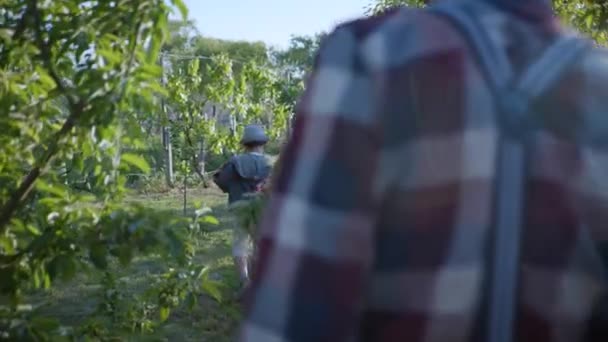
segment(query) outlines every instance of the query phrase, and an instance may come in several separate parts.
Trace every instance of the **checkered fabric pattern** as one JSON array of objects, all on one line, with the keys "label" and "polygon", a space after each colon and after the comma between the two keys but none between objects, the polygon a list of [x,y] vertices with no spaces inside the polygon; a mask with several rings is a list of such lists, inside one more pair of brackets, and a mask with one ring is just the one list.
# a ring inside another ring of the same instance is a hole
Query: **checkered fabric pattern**
[{"label": "checkered fabric pattern", "polygon": [[[446,21],[422,10],[403,9],[338,26],[323,43],[305,93],[299,104],[293,135],[281,157],[271,200],[261,226],[259,261],[239,339],[243,342],[332,342],[351,341],[446,342],[483,341],[483,278],[488,235],[492,227],[497,137],[494,100],[466,41]],[[532,106],[544,127],[535,134],[527,190],[516,335],[519,342],[580,342],[593,302],[605,289],[603,263],[597,246],[608,239],[608,95],[608,56],[603,50],[590,51]],[[481,19],[493,38],[508,50],[516,70],[520,70],[548,44],[548,38],[562,32],[545,3],[530,0],[511,12],[496,9]]]}]

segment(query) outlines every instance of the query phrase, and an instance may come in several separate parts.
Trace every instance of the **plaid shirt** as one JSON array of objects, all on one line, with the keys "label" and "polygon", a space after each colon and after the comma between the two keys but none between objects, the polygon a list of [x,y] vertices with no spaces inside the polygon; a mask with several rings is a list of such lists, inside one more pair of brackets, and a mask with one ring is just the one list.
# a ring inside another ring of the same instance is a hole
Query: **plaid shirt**
[{"label": "plaid shirt", "polygon": [[[327,38],[320,51],[306,91],[299,104],[293,135],[282,155],[269,207],[261,225],[258,266],[239,341],[262,342],[370,341],[429,342],[484,341],[482,303],[486,238],[492,226],[497,140],[494,100],[465,40],[445,20],[420,10],[399,9],[378,17],[359,20],[341,25]],[[607,55],[601,50],[589,51],[558,83],[532,104],[544,127],[535,134],[527,190],[516,334],[518,342],[581,341],[593,304],[605,287],[599,245],[608,235],[608,136]],[[511,11],[495,10],[482,20],[493,37],[508,50],[517,71],[528,64],[560,29],[545,2],[528,1]]]}]

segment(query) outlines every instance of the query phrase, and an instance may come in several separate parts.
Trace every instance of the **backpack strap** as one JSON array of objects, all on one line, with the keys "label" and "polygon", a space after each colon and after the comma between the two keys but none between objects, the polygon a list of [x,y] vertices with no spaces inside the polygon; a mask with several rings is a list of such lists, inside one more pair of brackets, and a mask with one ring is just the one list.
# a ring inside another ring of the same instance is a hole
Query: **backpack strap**
[{"label": "backpack strap", "polygon": [[496,102],[497,120],[500,132],[496,170],[495,205],[494,227],[491,233],[490,261],[485,277],[486,285],[487,325],[485,342],[514,342],[514,324],[517,301],[517,292],[519,281],[519,267],[525,193],[525,182],[527,174],[527,151],[532,131],[539,126],[535,121],[536,117],[530,113],[531,103],[557,82],[566,69],[572,65],[589,44],[585,41],[572,36],[562,36],[549,46],[538,59],[529,65],[519,77],[514,75],[512,66],[503,47],[497,45],[477,19],[480,15],[479,11],[484,9],[481,4],[463,1],[440,3],[429,10],[451,22],[465,37],[474,52],[490,86]]},{"label": "backpack strap", "polygon": [[535,116],[530,107],[533,101],[554,85],[568,68],[574,64],[587,45],[585,41],[571,37],[561,37],[544,51],[542,55],[525,70],[517,83],[510,91],[505,91],[498,99],[499,113],[502,117],[503,137],[500,142],[497,168],[496,211],[492,284],[489,306],[488,342],[515,342],[513,331],[517,295],[522,227],[525,202],[525,182],[527,174],[527,153],[533,131],[540,126],[536,121],[540,118]]},{"label": "backpack strap", "polygon": [[[499,112],[509,113],[514,111],[525,114],[530,102],[546,91],[551,85],[555,83],[565,68],[569,66],[584,49],[589,46],[589,42],[573,35],[565,35],[561,36],[547,48],[537,60],[532,62],[521,75],[515,75],[505,49],[492,40],[486,28],[477,19],[489,11],[496,11],[493,7],[476,1],[462,0],[441,2],[429,8],[431,12],[441,16],[455,26],[469,43],[481,67],[482,72],[488,82],[492,92],[499,103],[497,104]],[[504,114],[504,116],[514,116],[511,114]]]},{"label": "backpack strap", "polygon": [[589,45],[587,41],[574,36],[560,36],[548,47],[544,50],[540,57],[527,66],[520,76],[498,94],[497,98],[503,130],[506,135],[517,140],[526,140],[533,129],[540,125],[535,121],[539,118],[529,113],[531,104],[557,82],[566,70],[575,63],[578,57],[586,50]]},{"label": "backpack strap", "polygon": [[575,63],[576,59],[590,46],[588,41],[573,35],[567,35],[560,37],[547,48],[545,50],[539,59],[530,64],[520,78],[517,87],[519,91],[526,93],[532,97],[537,97],[543,94],[549,87],[557,82],[559,78],[568,67]]},{"label": "backpack strap", "polygon": [[466,1],[439,2],[438,4],[428,7],[431,12],[442,17],[452,24],[461,33],[471,46],[483,73],[493,92],[501,91],[513,79],[513,72],[511,64],[505,50],[499,47],[491,38],[487,29],[482,26],[475,18],[483,8],[479,3],[473,3]]}]

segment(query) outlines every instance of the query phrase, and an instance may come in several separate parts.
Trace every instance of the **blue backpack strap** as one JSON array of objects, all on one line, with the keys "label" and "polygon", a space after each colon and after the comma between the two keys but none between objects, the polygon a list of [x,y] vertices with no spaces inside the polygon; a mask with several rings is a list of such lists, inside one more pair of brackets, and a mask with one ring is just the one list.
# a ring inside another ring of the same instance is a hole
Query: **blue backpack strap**
[{"label": "blue backpack strap", "polygon": [[516,88],[521,92],[526,94],[532,98],[540,96],[551,86],[557,82],[567,67],[571,66],[590,45],[588,41],[572,35],[567,35],[560,37],[547,48],[539,58],[529,65],[519,78]]},{"label": "blue backpack strap", "polygon": [[429,7],[430,11],[443,17],[458,29],[471,46],[481,68],[494,93],[499,92],[511,82],[513,78],[513,72],[511,64],[505,50],[497,46],[495,42],[491,39],[487,30],[473,17],[488,9],[476,2],[474,3],[466,1],[454,1],[440,2],[436,5]]},{"label": "blue backpack strap", "polygon": [[567,68],[572,65],[588,45],[585,41],[574,37],[560,37],[545,50],[541,56],[527,67],[520,77],[515,77],[511,64],[503,47],[498,46],[489,36],[486,29],[476,20],[475,11],[483,11],[483,6],[464,1],[460,2],[447,2],[431,7],[431,11],[440,15],[449,20],[465,37],[476,55],[488,82],[495,97],[498,115],[497,119],[501,132],[496,169],[495,208],[495,217],[490,261],[486,279],[487,313],[486,342],[514,342],[514,323],[517,301],[517,290],[519,282],[519,267],[524,205],[525,205],[526,151],[532,131],[535,127],[534,118],[530,113],[530,106],[533,100],[542,94],[556,82]]},{"label": "blue backpack strap", "polygon": [[503,127],[512,131],[504,134],[500,146],[497,170],[496,207],[497,211],[494,249],[492,285],[490,296],[490,309],[488,332],[490,342],[514,342],[513,329],[519,270],[520,245],[525,199],[526,161],[526,150],[533,130],[538,127],[530,108],[533,101],[556,83],[566,70],[574,64],[587,45],[584,41],[570,37],[562,37],[546,49],[542,56],[528,67],[512,90],[504,93],[499,101],[500,111],[503,117]]}]

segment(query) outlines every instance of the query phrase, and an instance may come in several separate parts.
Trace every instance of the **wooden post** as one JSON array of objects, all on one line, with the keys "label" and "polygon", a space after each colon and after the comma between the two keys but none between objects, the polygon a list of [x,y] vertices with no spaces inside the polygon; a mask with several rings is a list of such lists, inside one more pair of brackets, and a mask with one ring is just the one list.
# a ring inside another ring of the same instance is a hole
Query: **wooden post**
[{"label": "wooden post", "polygon": [[172,148],[171,136],[169,127],[164,127],[163,132],[165,139],[165,172],[167,184],[169,187],[173,187],[175,178],[174,177],[173,163]]},{"label": "wooden post", "polygon": [[[169,128],[163,125],[161,129],[162,139],[163,145],[165,152],[165,173],[167,186],[173,187],[174,181],[173,165],[172,148],[171,136]],[[165,87],[165,69],[164,56],[162,53],[160,56],[160,62],[162,70],[161,77],[161,84]],[[167,112],[166,103],[163,97],[161,105],[162,107],[162,113],[165,117],[163,119],[167,119]]]},{"label": "wooden post", "polygon": [[206,170],[205,169],[206,155],[205,144],[204,140],[198,141],[197,165],[198,171],[203,174],[204,174]]},{"label": "wooden post", "polygon": [[184,173],[183,178],[183,215],[186,216],[187,214],[187,173]]}]

